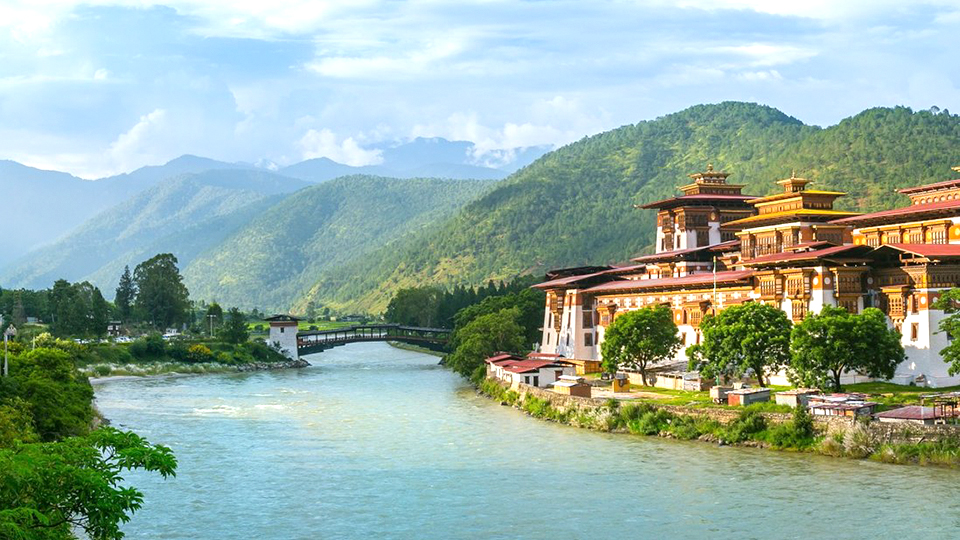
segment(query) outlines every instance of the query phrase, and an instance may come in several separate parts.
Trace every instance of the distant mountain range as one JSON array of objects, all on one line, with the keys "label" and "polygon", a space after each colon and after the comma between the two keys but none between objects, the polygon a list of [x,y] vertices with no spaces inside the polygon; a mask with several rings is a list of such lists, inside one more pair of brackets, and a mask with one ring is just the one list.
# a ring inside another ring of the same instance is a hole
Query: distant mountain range
[{"label": "distant mountain range", "polygon": [[[0,231],[9,231],[0,250],[0,276],[9,276],[9,265],[28,252],[56,241],[99,213],[140,193],[165,180],[184,174],[192,174],[215,170],[258,170],[253,164],[228,163],[186,154],[163,165],[143,167],[132,172],[95,180],[84,180],[62,172],[40,170],[11,161],[0,161],[0,188],[13,203],[0,214]],[[473,143],[435,138],[419,138],[405,143],[384,143],[372,148],[381,151],[382,163],[374,166],[356,167],[340,164],[325,158],[312,159],[273,172],[286,176],[315,183],[346,175],[367,174],[402,178],[435,177],[458,179],[500,179],[549,150],[543,147],[518,149],[508,165],[498,168],[474,165]]]},{"label": "distant mountain range", "polygon": [[[0,214],[0,225],[21,249],[52,240],[50,230],[32,230],[50,222],[59,227],[61,240],[0,269],[0,286],[48,287],[54,278],[91,279],[110,297],[123,264],[134,264],[162,250],[176,253],[192,296],[247,308],[303,312],[309,302],[344,312],[380,313],[398,288],[422,285],[473,285],[566,266],[621,262],[652,249],[655,213],[633,209],[633,205],[672,196],[690,173],[703,170],[708,163],[732,173],[730,181],[745,184],[744,193],[766,195],[778,188],[773,182],[795,171],[821,187],[850,193],[838,201],[841,208],[866,211],[893,207],[905,202],[893,189],[946,179],[960,162],[960,117],[943,112],[915,111],[902,107],[870,109],[827,128],[809,126],[773,108],[747,103],[703,105],[590,137],[542,155],[504,179],[507,169],[477,167],[471,144],[422,138],[401,146],[381,148],[382,164],[357,169],[320,158],[272,171],[186,156],[165,165],[90,183],[67,175],[0,162],[0,188],[15,194],[14,213]],[[461,174],[480,180],[412,178],[426,170],[454,178]],[[543,152],[536,148],[513,159],[517,165]],[[389,171],[390,177],[355,174]]]}]

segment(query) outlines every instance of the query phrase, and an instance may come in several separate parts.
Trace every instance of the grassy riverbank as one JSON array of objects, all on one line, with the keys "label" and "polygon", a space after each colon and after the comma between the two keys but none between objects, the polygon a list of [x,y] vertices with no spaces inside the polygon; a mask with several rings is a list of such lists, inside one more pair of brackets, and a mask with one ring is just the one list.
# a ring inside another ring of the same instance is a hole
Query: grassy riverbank
[{"label": "grassy riverbank", "polygon": [[919,426],[903,426],[893,431],[888,426],[854,422],[830,425],[815,421],[805,409],[794,409],[791,415],[771,414],[756,406],[745,407],[732,417],[726,418],[710,413],[711,409],[692,407],[666,407],[647,402],[625,403],[610,399],[600,405],[593,400],[574,400],[558,394],[555,399],[547,392],[514,391],[492,379],[484,379],[477,391],[496,400],[524,411],[534,417],[582,428],[618,433],[661,437],[798,452],[808,452],[837,457],[874,460],[889,463],[960,467],[960,431],[935,432]]}]

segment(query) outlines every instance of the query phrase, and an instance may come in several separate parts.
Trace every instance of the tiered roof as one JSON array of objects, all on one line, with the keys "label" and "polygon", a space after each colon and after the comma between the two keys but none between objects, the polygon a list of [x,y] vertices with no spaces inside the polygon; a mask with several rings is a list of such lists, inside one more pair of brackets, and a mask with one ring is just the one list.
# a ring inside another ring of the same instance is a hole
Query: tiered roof
[{"label": "tiered roof", "polygon": [[665,209],[683,206],[725,206],[748,207],[745,202],[755,197],[741,194],[743,185],[735,184],[728,184],[725,179],[731,174],[723,171],[715,171],[712,164],[708,164],[706,171],[688,175],[694,182],[679,187],[683,195],[637,206],[637,208],[650,209]]},{"label": "tiered roof", "polygon": [[723,229],[739,229],[799,221],[816,222],[824,222],[857,215],[855,212],[838,211],[833,209],[835,199],[846,194],[842,192],[805,189],[807,185],[812,182],[808,179],[797,177],[794,172],[790,177],[776,182],[785,190],[781,193],[752,199],[748,202],[757,208],[759,214],[722,224]]}]

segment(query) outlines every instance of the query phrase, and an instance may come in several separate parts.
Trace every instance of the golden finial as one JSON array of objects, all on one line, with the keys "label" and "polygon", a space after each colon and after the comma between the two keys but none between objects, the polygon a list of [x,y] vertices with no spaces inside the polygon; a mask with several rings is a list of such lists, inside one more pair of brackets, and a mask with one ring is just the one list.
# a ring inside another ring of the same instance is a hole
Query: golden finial
[{"label": "golden finial", "polygon": [[794,169],[792,169],[791,174],[791,179],[796,179],[796,170]]},{"label": "golden finial", "polygon": [[960,172],[960,166],[955,166],[957,167],[952,167],[952,170],[958,172]]},{"label": "golden finial", "polygon": [[707,167],[707,171],[709,172],[714,170],[712,163],[708,163]]}]

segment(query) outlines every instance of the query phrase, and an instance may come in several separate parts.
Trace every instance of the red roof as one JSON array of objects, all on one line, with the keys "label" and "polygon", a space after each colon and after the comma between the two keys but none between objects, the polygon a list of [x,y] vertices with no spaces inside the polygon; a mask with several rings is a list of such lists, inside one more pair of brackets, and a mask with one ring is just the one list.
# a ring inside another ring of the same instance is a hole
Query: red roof
[{"label": "red roof", "polygon": [[585,292],[599,293],[616,291],[667,287],[674,288],[697,285],[712,284],[715,279],[717,283],[727,283],[742,280],[750,277],[755,273],[751,270],[741,270],[739,271],[726,271],[714,273],[710,272],[698,273],[676,278],[647,279],[633,280],[621,280],[604,283],[585,289]]},{"label": "red roof", "polygon": [[630,260],[637,262],[654,261],[658,260],[669,259],[688,254],[706,250],[713,250],[716,248],[722,249],[735,246],[740,240],[733,240],[716,244],[678,250],[667,251],[654,254],[641,256]]},{"label": "red roof", "polygon": [[532,287],[544,289],[554,287],[574,284],[580,281],[606,274],[609,270],[586,274],[576,275],[556,279],[533,285]]},{"label": "red roof", "polygon": [[889,221],[893,218],[904,218],[910,216],[928,213],[943,212],[954,210],[960,210],[960,198],[955,200],[943,201],[934,203],[918,204],[882,211],[858,215],[839,219],[831,221],[830,223],[838,224],[863,225],[873,221]]},{"label": "red roof", "polygon": [[742,264],[747,265],[788,262],[821,259],[856,249],[866,251],[870,251],[864,246],[849,244],[811,251],[784,253],[777,253],[766,255],[752,259],[743,261]]},{"label": "red roof", "polygon": [[640,206],[645,209],[660,208],[666,206],[670,203],[681,204],[689,202],[693,203],[707,201],[744,201],[757,198],[756,196],[746,195],[701,194],[687,195],[674,197],[642,205]]},{"label": "red roof", "polygon": [[488,358],[484,361],[491,364],[502,362],[507,360],[516,359],[519,361],[520,357],[507,353],[501,353]]},{"label": "red roof", "polygon": [[914,254],[923,257],[929,257],[933,258],[940,257],[960,257],[960,244],[901,244],[895,243],[893,244],[886,244],[877,248],[880,249],[886,247]]},{"label": "red roof", "polygon": [[960,179],[953,179],[914,187],[899,189],[898,192],[904,194],[911,194],[938,189],[960,185]]},{"label": "red roof", "polygon": [[551,361],[526,359],[525,360],[507,361],[502,363],[501,367],[506,371],[514,373],[524,373],[534,371],[538,371],[544,367],[556,366],[558,365]]},{"label": "red roof", "polygon": [[884,418],[910,420],[920,420],[933,419],[938,417],[934,408],[912,405],[877,413],[876,416],[879,418]]}]

